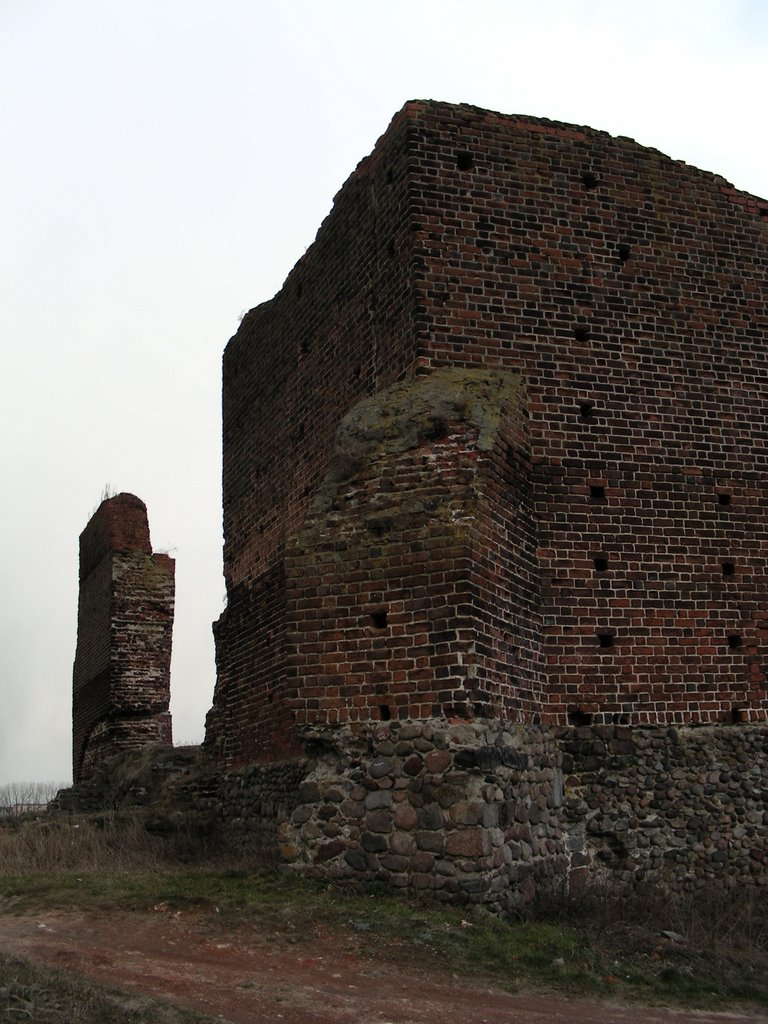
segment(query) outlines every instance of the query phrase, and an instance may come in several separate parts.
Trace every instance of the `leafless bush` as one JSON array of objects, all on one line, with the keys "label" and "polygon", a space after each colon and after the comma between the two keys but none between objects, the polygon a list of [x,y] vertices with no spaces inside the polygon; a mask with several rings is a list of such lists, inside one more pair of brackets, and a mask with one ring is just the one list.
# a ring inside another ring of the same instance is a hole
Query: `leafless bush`
[{"label": "leafless bush", "polygon": [[672,928],[684,935],[689,943],[703,947],[708,946],[718,953],[752,949],[758,949],[768,953],[768,892],[753,886],[734,884],[728,885],[709,885],[692,893],[667,901],[664,915],[673,921]]},{"label": "leafless bush", "polygon": [[0,829],[0,874],[22,874],[64,871],[150,871],[181,864],[212,863],[224,853],[210,838],[197,835],[190,828],[181,827],[159,834],[148,831],[144,820],[137,816],[100,815],[91,817],[55,818],[40,820],[9,820]]},{"label": "leafless bush", "polygon": [[531,910],[532,916],[541,920],[559,921],[586,928],[595,934],[612,935],[619,945],[624,938],[633,945],[655,946],[659,939],[671,934],[690,947],[708,951],[714,956],[760,956],[768,954],[768,890],[725,880],[680,893],[669,893],[661,886],[650,884],[631,892],[624,892],[609,880],[594,882],[578,893],[543,893]]},{"label": "leafless bush", "polygon": [[227,835],[216,830],[208,819],[198,820],[192,815],[152,816],[141,810],[131,811],[0,819],[0,874],[13,875],[66,872],[147,872],[189,868],[208,870],[242,869],[257,870],[273,867],[277,859],[276,850],[269,852],[269,844],[255,844],[247,849],[233,845]]},{"label": "leafless bush", "polygon": [[0,785],[0,816],[16,816],[40,810],[44,810],[59,790],[69,784],[58,782],[28,782],[22,781]]}]

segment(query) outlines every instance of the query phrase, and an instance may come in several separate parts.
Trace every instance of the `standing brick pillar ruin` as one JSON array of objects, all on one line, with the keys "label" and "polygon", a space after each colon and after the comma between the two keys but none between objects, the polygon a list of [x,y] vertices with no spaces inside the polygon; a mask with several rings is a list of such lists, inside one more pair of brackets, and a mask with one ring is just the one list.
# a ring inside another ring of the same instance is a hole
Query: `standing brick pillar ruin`
[{"label": "standing brick pillar ruin", "polygon": [[80,536],[78,635],[73,677],[73,779],[76,784],[87,779],[102,760],[120,751],[150,744],[171,744],[170,669],[174,600],[174,561],[168,554],[152,553],[145,503],[132,494],[122,493],[103,501]]}]

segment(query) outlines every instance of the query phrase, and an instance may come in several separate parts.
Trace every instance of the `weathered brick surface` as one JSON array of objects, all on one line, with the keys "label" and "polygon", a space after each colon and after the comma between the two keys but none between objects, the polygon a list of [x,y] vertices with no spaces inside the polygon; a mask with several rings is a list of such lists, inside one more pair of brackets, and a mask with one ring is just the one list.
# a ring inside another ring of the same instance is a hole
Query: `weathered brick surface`
[{"label": "weathered brick surface", "polygon": [[[764,721],[768,707],[764,661],[768,619],[766,592],[766,250],[768,203],[735,190],[722,179],[598,130],[438,103],[408,103],[340,192],[317,237],[275,298],[248,313],[224,356],[224,530],[228,608],[217,626],[218,680],[206,745],[226,765],[298,753],[297,723],[445,712],[513,717],[553,724]],[[483,454],[456,420],[400,452],[371,451],[366,463],[340,468],[334,435],[343,418],[400,381],[410,385],[442,368],[519,376],[526,395]],[[473,513],[450,518],[470,489]],[[423,507],[406,522],[408,494]],[[376,626],[370,615],[384,612],[387,626]]]},{"label": "weathered brick surface", "polygon": [[145,506],[137,497],[124,493],[103,501],[80,537],[80,580],[77,647],[73,675],[73,776],[76,784],[90,776],[101,761],[121,750],[153,743],[171,743],[170,692],[170,665],[174,599],[174,560],[165,554],[152,554]]},{"label": "weathered brick surface", "polygon": [[[504,488],[508,512],[515,513],[524,499],[509,467],[511,446],[524,443],[520,404],[521,384],[513,375],[445,367],[426,377],[397,384],[356,405],[337,432],[329,473],[302,526],[286,546],[287,686],[284,699],[297,725],[453,715],[467,717],[502,709],[509,685],[484,672],[491,651],[502,648],[496,637],[485,636],[476,608],[487,600],[482,560],[487,547],[487,523],[479,517],[498,484]],[[521,611],[509,609],[509,593],[517,579],[513,566],[506,562],[508,588],[499,597],[497,616],[506,631]],[[525,447],[514,455],[526,463]]]}]

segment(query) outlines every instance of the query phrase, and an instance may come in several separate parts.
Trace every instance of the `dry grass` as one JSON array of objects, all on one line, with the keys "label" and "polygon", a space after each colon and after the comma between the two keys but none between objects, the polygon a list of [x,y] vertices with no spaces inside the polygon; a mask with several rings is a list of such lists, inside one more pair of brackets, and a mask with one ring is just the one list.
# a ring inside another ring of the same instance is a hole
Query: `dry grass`
[{"label": "dry grass", "polygon": [[194,826],[182,820],[174,826],[163,820],[161,828],[153,828],[153,822],[138,813],[106,813],[98,815],[44,818],[18,818],[0,823],[0,875],[23,875],[32,873],[79,872],[143,872],[176,868],[181,864],[211,866],[231,863],[237,857],[221,840],[195,830]]},{"label": "dry grass", "polygon": [[90,870],[143,870],[157,868],[163,853],[138,819],[100,818],[96,820],[81,818],[76,821],[62,820],[34,820],[22,819],[12,825],[6,825],[0,829],[0,874],[11,875],[44,872]]},{"label": "dry grass", "polygon": [[649,886],[630,894],[620,892],[609,884],[594,884],[578,895],[541,898],[531,912],[539,920],[554,920],[587,926],[595,934],[617,932],[629,934],[635,932],[639,940],[643,934],[658,935],[667,931],[678,935],[691,946],[711,949],[714,954],[757,952],[768,954],[768,890],[752,886],[712,884],[681,895],[669,895],[658,887]]},{"label": "dry grass", "polygon": [[0,1021],[33,1022],[37,1024],[125,1024],[130,1021],[134,1024],[205,1024],[212,1019],[152,999],[114,991],[68,973],[33,964],[20,959],[0,954]]},{"label": "dry grass", "polygon": [[655,886],[627,895],[618,892],[608,884],[596,885],[577,896],[543,899],[533,911],[538,920],[554,922],[577,928],[589,946],[598,951],[618,982],[629,981],[639,995],[657,996],[668,991],[670,998],[696,1005],[721,1005],[741,1001],[768,1007],[768,890],[750,886],[711,884],[681,895],[668,895]]}]

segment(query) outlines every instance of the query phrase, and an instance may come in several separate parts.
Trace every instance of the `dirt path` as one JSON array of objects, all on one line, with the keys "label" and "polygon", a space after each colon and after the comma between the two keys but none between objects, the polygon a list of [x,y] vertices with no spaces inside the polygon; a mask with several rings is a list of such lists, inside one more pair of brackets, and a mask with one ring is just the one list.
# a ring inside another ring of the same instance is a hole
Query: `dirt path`
[{"label": "dirt path", "polygon": [[207,928],[201,916],[192,913],[116,914],[48,912],[31,916],[0,916],[0,950],[69,970],[124,990],[166,998],[179,1005],[217,1016],[234,1024],[255,1024],[277,1021],[288,1024],[429,1024],[448,1019],[466,1024],[588,1024],[754,1024],[759,1018],[740,1015],[608,1006],[544,995],[511,994],[479,984],[475,986],[443,973],[368,959],[345,947],[341,938],[330,933],[316,955],[306,956],[306,949],[276,940],[247,925],[229,934]]}]

